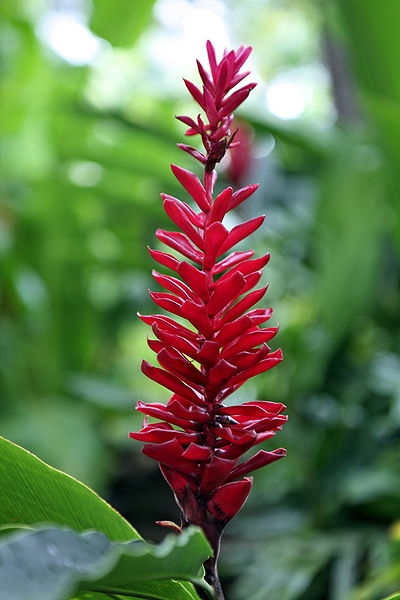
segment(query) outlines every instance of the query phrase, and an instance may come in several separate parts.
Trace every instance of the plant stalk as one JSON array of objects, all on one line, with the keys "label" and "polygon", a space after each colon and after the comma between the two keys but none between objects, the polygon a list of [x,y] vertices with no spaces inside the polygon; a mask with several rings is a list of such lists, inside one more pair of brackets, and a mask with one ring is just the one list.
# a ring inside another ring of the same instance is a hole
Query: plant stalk
[{"label": "plant stalk", "polygon": [[217,561],[214,557],[210,557],[204,564],[205,570],[205,581],[213,588],[215,595],[216,600],[225,600],[220,581],[218,574],[217,565]]}]

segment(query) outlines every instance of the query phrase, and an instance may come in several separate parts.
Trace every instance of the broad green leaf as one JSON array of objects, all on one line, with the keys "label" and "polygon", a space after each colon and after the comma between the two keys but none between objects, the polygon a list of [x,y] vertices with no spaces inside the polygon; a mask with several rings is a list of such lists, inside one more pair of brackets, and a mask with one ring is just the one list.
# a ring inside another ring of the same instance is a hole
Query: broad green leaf
[{"label": "broad green leaf", "polygon": [[9,524],[1,525],[0,528],[0,537],[16,532],[21,532],[21,530],[30,531],[32,531],[32,527],[24,524],[19,523],[15,523],[13,524]]},{"label": "broad green leaf", "polygon": [[[198,600],[198,596],[192,584],[188,582],[173,580],[167,581],[150,581],[146,583],[138,584],[132,587],[132,594],[136,594],[133,598],[144,598],[153,600]],[[88,591],[82,591],[76,595],[73,600],[77,599],[82,600],[105,600],[104,594],[100,592]],[[125,594],[118,594],[118,600],[121,598],[128,598]],[[129,595],[129,600],[133,597]]]},{"label": "broad green leaf", "polygon": [[[338,3],[347,33],[347,42],[351,50],[350,59],[354,65],[361,89],[361,96],[368,111],[374,120],[383,143],[383,147],[392,166],[395,187],[399,187],[399,164],[400,132],[398,115],[400,111],[400,80],[398,74],[398,66],[400,59],[400,46],[398,33],[400,21],[400,3],[396,0],[386,0],[384,9],[380,10],[375,0],[342,0]],[[399,244],[400,242],[399,193],[390,194],[395,206],[396,213],[394,217],[396,225]]]},{"label": "broad green leaf", "polygon": [[340,0],[339,5],[347,25],[351,34],[348,41],[352,48],[352,58],[356,66],[362,84],[367,90],[381,94],[385,96],[400,99],[400,81],[398,75],[398,66],[400,59],[400,47],[398,35],[398,31],[400,20],[400,3],[396,0],[385,0],[384,9],[380,10],[375,0]]},{"label": "broad green leaf", "polygon": [[319,205],[313,233],[313,255],[315,279],[314,296],[315,307],[318,312],[316,330],[318,337],[319,352],[305,350],[300,357],[299,377],[305,386],[319,386],[324,381],[327,367],[332,356],[346,337],[353,330],[356,317],[368,310],[376,284],[376,279],[382,254],[382,241],[385,231],[385,220],[383,216],[386,204],[381,162],[371,149],[359,142],[354,136],[344,135],[338,144],[340,150],[334,158],[327,163],[321,177]]},{"label": "broad green leaf", "polygon": [[124,0],[100,0],[92,4],[94,8],[90,23],[91,30],[97,35],[107,40],[114,46],[120,47],[132,45],[148,23],[151,17],[154,0],[143,0],[129,3]]},{"label": "broad green leaf", "polygon": [[204,560],[210,556],[211,550],[208,542],[201,531],[195,528],[191,528],[183,531],[178,537],[169,534],[159,546],[153,546],[147,545],[143,542],[131,543],[125,546],[124,552],[115,568],[98,583],[103,587],[118,587],[122,592],[131,590],[137,582],[146,582],[153,579],[158,580],[170,578],[184,579],[188,580],[199,576],[199,571]]},{"label": "broad green leaf", "polygon": [[67,526],[79,531],[94,529],[106,534],[111,540],[125,541],[140,537],[135,529],[120,515],[91,489],[68,475],[51,467],[26,450],[0,436],[0,525],[10,523],[31,524],[43,522],[49,522]]},{"label": "broad green leaf", "polygon": [[369,93],[364,93],[364,101],[365,105],[375,120],[380,130],[385,148],[388,153],[395,164],[399,169],[400,161],[399,153],[400,147],[400,101],[396,99],[394,100],[380,95]]},{"label": "broad green leaf", "polygon": [[20,533],[14,534],[7,538],[3,537],[0,543],[0,600],[52,600],[68,598],[74,590],[76,584],[80,578],[86,576],[95,578],[100,576],[106,570],[111,568],[115,558],[110,549],[112,543],[102,534],[97,532],[80,535],[70,530],[52,528],[26,533]]},{"label": "broad green leaf", "polygon": [[204,560],[210,555],[210,547],[202,532],[196,528],[188,529],[178,537],[170,533],[158,547],[135,539],[127,543],[112,542],[101,532],[78,533],[70,529],[52,527],[14,534],[0,539],[0,600],[67,600],[80,589],[80,598],[91,598],[83,592],[125,595],[156,600],[197,600],[194,590],[178,580],[198,580]]},{"label": "broad green leaf", "polygon": [[[341,341],[354,320],[368,305],[375,283],[375,278],[379,262],[384,220],[377,211],[377,205],[384,206],[384,194],[379,160],[368,154],[368,149],[357,143],[349,136],[342,141],[340,154],[336,160],[331,162],[322,182],[318,226],[315,236],[315,251],[318,273],[317,289],[316,291],[321,323],[333,346]],[[355,272],[357,276],[357,286],[354,285]]]},{"label": "broad green leaf", "polygon": [[293,535],[272,537],[255,545],[250,562],[245,570],[241,567],[249,560],[249,553],[246,557],[246,546],[235,555],[235,548],[232,548],[229,565],[231,572],[238,575],[237,583],[232,593],[232,600],[296,600],[307,597],[307,590],[314,577],[332,558],[334,547],[333,543],[327,538],[314,536],[311,540],[304,536],[300,538],[296,533]]},{"label": "broad green leaf", "polygon": [[71,411],[70,398],[57,397],[56,401],[51,398],[32,404],[29,410],[29,419],[26,418],[26,410],[20,407],[2,419],[2,429],[1,434],[6,438],[28,449],[47,463],[96,489],[100,488],[104,481],[104,464],[107,460],[109,451],[104,445],[97,431],[94,411],[87,404],[82,402],[78,404]]},{"label": "broad green leaf", "polygon": [[[107,600],[110,598],[114,600],[170,600],[173,598],[179,600],[198,600],[198,595],[190,596],[186,596],[182,598],[178,595],[177,597],[178,584],[183,585],[179,582],[171,582],[171,587],[165,596],[163,590],[155,596],[152,595],[152,592],[141,595],[124,595],[118,594],[118,596],[112,595],[106,595],[101,592],[87,592],[79,593],[69,600]],[[169,584],[166,582],[155,584],[161,587],[160,588],[164,589],[164,586]]]},{"label": "broad green leaf", "polygon": [[251,113],[246,113],[244,110],[243,115],[248,123],[253,126],[257,133],[268,133],[288,144],[299,148],[303,151],[305,155],[310,154],[313,158],[322,159],[329,155],[332,150],[333,134],[322,137],[316,132],[310,132],[308,128],[298,126],[289,125],[283,120],[276,118],[260,118]]},{"label": "broad green leaf", "polygon": [[[372,598],[377,598],[387,592],[392,587],[397,586],[400,579],[400,567],[398,561],[391,565],[379,570],[376,575],[366,581],[356,588],[348,600],[369,600]],[[400,592],[395,592],[395,594],[388,597],[387,596],[382,600],[400,600]]]}]

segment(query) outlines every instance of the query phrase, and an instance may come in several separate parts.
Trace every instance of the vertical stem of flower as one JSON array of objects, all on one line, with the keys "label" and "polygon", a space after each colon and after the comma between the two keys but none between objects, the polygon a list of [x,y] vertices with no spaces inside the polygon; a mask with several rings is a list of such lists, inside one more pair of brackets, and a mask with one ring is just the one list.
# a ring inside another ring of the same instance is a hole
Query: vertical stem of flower
[{"label": "vertical stem of flower", "polygon": [[216,600],[225,600],[218,574],[217,567],[217,559],[213,557],[207,560],[204,564],[205,569],[206,573],[205,578],[206,582],[214,589],[215,595]]},{"label": "vertical stem of flower", "polygon": [[[214,551],[214,555],[207,560],[204,564],[205,572],[205,579],[209,585],[213,588],[216,600],[225,600],[218,573],[217,564],[220,547],[220,534],[217,540],[213,540]],[[211,206],[213,201],[212,195],[213,193],[213,173],[205,170],[204,177],[204,186],[208,200]],[[213,453],[215,449],[215,435],[210,432],[212,431],[207,431],[207,436],[212,438],[207,440]],[[214,398],[207,398],[208,409],[214,417]],[[208,280],[208,285],[212,285],[214,281],[211,271],[211,269],[207,270],[203,269],[204,272],[206,272]],[[208,224],[208,215],[206,221],[206,228]]]}]

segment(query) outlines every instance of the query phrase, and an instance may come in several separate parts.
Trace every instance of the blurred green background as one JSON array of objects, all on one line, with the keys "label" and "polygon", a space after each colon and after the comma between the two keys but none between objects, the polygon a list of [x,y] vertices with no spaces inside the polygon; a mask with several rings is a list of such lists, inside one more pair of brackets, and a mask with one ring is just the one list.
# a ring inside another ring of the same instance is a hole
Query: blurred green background
[{"label": "blurred green background", "polygon": [[146,536],[157,541],[165,534],[153,524],[156,519],[178,519],[171,495],[155,464],[140,454],[140,444],[128,440],[128,431],[140,427],[140,417],[132,410],[136,400],[155,401],[166,398],[166,392],[140,374],[140,359],[152,355],[146,346],[147,329],[134,314],[153,310],[146,291],[152,285],[147,244],[155,245],[154,229],[168,224],[161,210],[160,191],[179,194],[168,166],[170,162],[197,169],[174,145],[183,139],[184,128],[173,115],[197,111],[180,78],[195,76],[194,57],[204,57],[204,43],[209,37],[221,52],[224,46],[254,45],[250,66],[259,85],[240,113],[240,123],[248,150],[220,167],[220,185],[261,182],[261,190],[230,222],[267,211],[268,224],[253,240],[258,255],[271,250],[272,260],[266,274],[271,287],[266,302],[275,308],[275,321],[281,323],[279,342],[285,353],[284,364],[240,389],[239,400],[262,399],[287,403],[290,421],[268,448],[286,446],[288,458],[255,474],[255,486],[249,502],[226,532],[220,567],[229,600],[376,600],[400,587],[400,299],[399,276],[400,232],[400,2],[394,0],[170,0],[3,0],[1,7],[1,157],[0,252],[1,272],[0,315],[1,434],[29,449],[49,463],[83,480],[108,498]]}]

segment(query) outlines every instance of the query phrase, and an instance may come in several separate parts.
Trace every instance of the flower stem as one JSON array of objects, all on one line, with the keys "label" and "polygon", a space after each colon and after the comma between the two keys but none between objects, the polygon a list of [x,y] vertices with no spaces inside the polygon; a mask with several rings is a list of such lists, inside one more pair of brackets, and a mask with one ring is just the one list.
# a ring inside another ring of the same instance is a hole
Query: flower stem
[{"label": "flower stem", "polygon": [[220,581],[218,574],[217,566],[217,562],[215,558],[211,557],[204,563],[205,571],[205,579],[208,584],[213,588],[215,595],[216,600],[225,600]]}]

